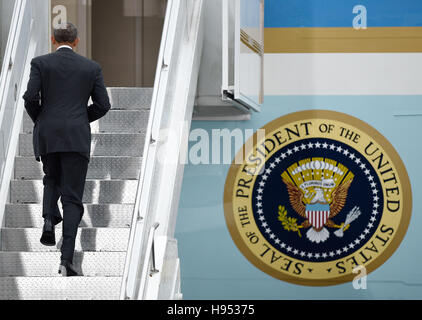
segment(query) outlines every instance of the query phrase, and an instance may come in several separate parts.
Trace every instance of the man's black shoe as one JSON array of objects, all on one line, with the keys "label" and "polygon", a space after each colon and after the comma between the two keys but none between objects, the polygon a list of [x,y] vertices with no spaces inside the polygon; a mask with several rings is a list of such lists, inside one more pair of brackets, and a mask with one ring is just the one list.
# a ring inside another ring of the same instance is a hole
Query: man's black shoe
[{"label": "man's black shoe", "polygon": [[65,260],[61,260],[61,261],[58,273],[65,277],[76,276],[78,276],[78,274],[76,270],[73,267],[71,263]]},{"label": "man's black shoe", "polygon": [[56,245],[55,236],[55,229],[51,219],[46,218],[44,221],[43,232],[40,241],[43,245],[48,246],[52,246]]}]

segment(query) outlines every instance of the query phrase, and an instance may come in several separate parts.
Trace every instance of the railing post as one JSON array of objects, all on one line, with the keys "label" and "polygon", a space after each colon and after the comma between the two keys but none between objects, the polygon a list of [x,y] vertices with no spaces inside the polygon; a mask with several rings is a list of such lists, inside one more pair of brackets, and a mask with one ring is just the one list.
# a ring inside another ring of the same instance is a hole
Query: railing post
[{"label": "railing post", "polygon": [[156,268],[155,249],[155,230],[158,228],[159,224],[160,223],[155,223],[151,229],[152,234],[153,232],[152,238],[151,249],[151,253],[152,265],[150,271],[150,276],[154,276],[152,275],[159,272],[160,271]]}]

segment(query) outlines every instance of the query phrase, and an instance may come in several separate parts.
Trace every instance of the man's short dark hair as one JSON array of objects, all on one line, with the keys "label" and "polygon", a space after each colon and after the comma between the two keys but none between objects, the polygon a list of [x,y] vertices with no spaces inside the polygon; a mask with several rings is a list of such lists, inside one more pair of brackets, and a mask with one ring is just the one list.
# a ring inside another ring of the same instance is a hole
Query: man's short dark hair
[{"label": "man's short dark hair", "polygon": [[55,28],[54,29],[54,39],[59,43],[73,43],[76,39],[78,36],[78,31],[76,27],[72,23],[68,22],[68,23],[60,25]]}]

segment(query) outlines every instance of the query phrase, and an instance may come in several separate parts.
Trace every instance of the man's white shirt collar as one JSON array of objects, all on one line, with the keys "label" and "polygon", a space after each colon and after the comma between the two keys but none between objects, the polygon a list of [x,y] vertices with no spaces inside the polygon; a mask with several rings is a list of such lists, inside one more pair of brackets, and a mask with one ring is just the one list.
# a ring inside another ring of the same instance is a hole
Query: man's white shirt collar
[{"label": "man's white shirt collar", "polygon": [[62,45],[58,47],[56,51],[57,51],[62,48],[68,48],[72,50],[73,52],[73,48],[71,46],[67,45]]}]

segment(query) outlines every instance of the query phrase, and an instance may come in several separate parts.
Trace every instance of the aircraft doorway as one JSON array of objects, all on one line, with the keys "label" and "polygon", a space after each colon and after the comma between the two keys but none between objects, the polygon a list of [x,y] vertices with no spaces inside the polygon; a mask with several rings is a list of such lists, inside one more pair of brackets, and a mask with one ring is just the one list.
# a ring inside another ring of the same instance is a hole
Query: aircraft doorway
[{"label": "aircraft doorway", "polygon": [[167,1],[163,0],[51,0],[51,17],[52,23],[59,21],[60,17],[66,15],[67,20],[75,24],[78,28],[81,41],[77,49],[78,53],[98,62],[102,66],[106,87],[153,87],[155,74]]}]

